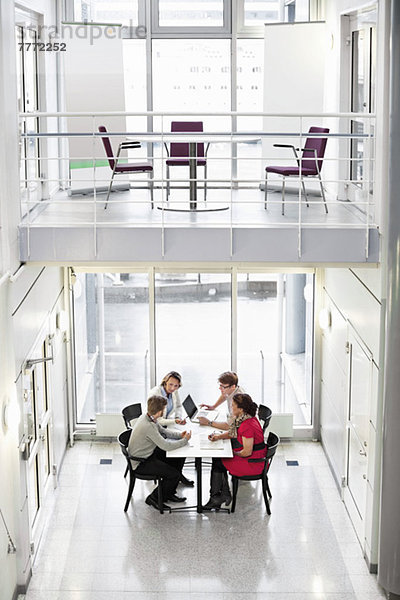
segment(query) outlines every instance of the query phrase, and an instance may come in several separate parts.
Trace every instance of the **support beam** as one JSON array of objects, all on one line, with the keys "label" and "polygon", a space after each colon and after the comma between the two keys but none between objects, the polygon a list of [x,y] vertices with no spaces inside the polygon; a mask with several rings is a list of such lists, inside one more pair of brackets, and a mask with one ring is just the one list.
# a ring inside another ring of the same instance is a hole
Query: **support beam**
[{"label": "support beam", "polygon": [[400,598],[400,521],[398,517],[398,510],[400,499],[400,471],[398,458],[400,454],[400,404],[399,400],[400,378],[399,362],[400,356],[400,184],[400,3],[392,0],[391,7],[390,35],[391,41],[390,76],[390,136],[389,159],[389,195],[387,241],[387,312],[386,335],[383,430],[381,510],[379,563],[378,570],[378,582],[388,591],[391,599]]}]

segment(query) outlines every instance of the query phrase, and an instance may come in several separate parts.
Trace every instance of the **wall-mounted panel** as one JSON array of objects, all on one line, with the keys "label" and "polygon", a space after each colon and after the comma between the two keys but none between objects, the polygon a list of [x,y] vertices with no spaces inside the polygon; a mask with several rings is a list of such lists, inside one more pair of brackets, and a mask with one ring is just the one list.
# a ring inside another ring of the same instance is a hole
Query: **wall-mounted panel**
[{"label": "wall-mounted panel", "polygon": [[13,326],[15,350],[16,370],[18,373],[29,351],[33,345],[39,332],[55,303],[63,288],[63,283],[62,270],[55,267],[44,269],[33,286],[28,287],[27,291],[22,303],[16,309],[13,318]]},{"label": "wall-mounted panel", "polygon": [[335,399],[330,397],[326,388],[322,383],[321,388],[321,438],[326,452],[333,470],[336,479],[339,485],[344,474],[345,456],[346,431],[343,427],[343,423],[338,418],[334,405]]},{"label": "wall-mounted panel", "polygon": [[381,315],[380,304],[376,299],[360,281],[347,269],[327,269],[325,275],[325,288],[330,296],[343,314],[349,321],[360,337],[372,353],[376,362],[379,356],[380,322]]}]

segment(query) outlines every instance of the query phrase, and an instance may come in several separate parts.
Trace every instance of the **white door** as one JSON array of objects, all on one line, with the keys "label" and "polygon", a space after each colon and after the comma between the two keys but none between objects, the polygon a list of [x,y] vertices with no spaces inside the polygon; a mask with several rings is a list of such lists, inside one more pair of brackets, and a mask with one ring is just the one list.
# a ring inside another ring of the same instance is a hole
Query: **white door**
[{"label": "white door", "polygon": [[[24,410],[24,423],[26,439],[28,444],[27,457],[27,478],[29,517],[31,532],[32,553],[36,552],[43,529],[42,509],[51,483],[51,432],[49,387],[50,367],[50,361],[36,362],[25,372],[23,378]],[[40,360],[48,358],[51,354],[50,340],[46,339],[31,352],[32,360]]]},{"label": "white door", "polygon": [[352,518],[361,541],[364,537],[364,527],[366,511],[367,482],[369,447],[369,422],[373,365],[371,352],[350,331],[349,338],[349,399],[347,453],[346,470],[346,487],[344,495],[345,502],[354,518]]}]

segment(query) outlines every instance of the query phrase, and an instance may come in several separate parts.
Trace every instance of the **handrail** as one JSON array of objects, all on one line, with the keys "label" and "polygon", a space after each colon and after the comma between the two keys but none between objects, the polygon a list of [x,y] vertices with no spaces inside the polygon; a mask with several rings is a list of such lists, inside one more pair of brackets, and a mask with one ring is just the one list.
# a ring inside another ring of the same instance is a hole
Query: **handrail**
[{"label": "handrail", "polygon": [[[22,227],[26,228],[27,256],[30,256],[30,233],[35,227],[92,227],[94,255],[97,256],[98,230],[109,227],[135,226],[135,210],[128,210],[128,205],[148,204],[147,193],[113,195],[113,204],[116,210],[104,213],[99,210],[109,185],[108,158],[98,142],[105,135],[96,128],[103,117],[159,117],[155,131],[137,131],[130,123],[125,131],[120,118],[117,129],[106,132],[109,138],[132,136],[143,141],[144,153],[153,166],[151,186],[155,193],[155,211],[148,214],[148,223],[161,228],[162,257],[165,249],[164,233],[167,228],[182,223],[182,219],[175,219],[166,198],[168,183],[164,174],[167,157],[163,149],[163,142],[208,142],[217,144],[207,157],[208,173],[206,178],[201,170],[195,176],[173,177],[172,189],[183,189],[182,185],[197,182],[200,194],[207,183],[208,195],[206,212],[219,204],[225,204],[226,213],[217,215],[218,219],[207,218],[207,226],[222,225],[230,229],[230,256],[233,256],[233,235],[236,226],[282,226],[282,220],[277,219],[276,207],[281,202],[280,197],[272,195],[278,181],[272,176],[268,187],[268,206],[260,192],[264,189],[264,164],[289,164],[285,155],[271,155],[271,139],[294,138],[301,149],[305,136],[317,138],[322,134],[306,132],[311,119],[323,120],[331,131],[322,135],[330,139],[328,153],[324,158],[325,169],[320,182],[328,191],[325,206],[334,207],[325,220],[316,210],[306,210],[302,195],[303,173],[291,177],[292,187],[286,191],[297,193],[284,200],[293,215],[285,220],[284,227],[298,229],[297,241],[298,259],[303,255],[303,239],[306,228],[338,226],[343,229],[352,228],[365,230],[365,255],[368,259],[370,227],[374,225],[373,205],[374,129],[372,125],[376,117],[374,113],[331,112],[289,113],[271,113],[242,111],[198,112],[166,111],[111,111],[43,112],[21,112],[19,117],[35,123],[34,131],[23,131],[20,136],[26,150],[20,161],[26,167],[21,178],[23,211]],[[190,118],[214,118],[217,130],[198,132],[170,132],[169,117]],[[81,194],[72,201],[79,210],[72,220],[56,208],[69,202],[67,195]],[[63,118],[63,130],[40,131],[43,118]],[[83,131],[67,131],[68,121],[87,116]],[[135,189],[148,189],[148,174],[138,173],[133,180]],[[250,128],[248,119],[246,130],[237,131],[237,118],[258,118],[255,129]],[[182,212],[188,202],[179,191],[173,196],[174,209]],[[237,208],[246,205],[246,209],[258,205],[267,210],[247,213],[243,220]],[[63,153],[56,157],[51,139],[63,139]],[[346,187],[354,183],[353,202],[345,206],[339,199],[348,199]],[[352,132],[351,121],[356,119],[363,124],[358,131]],[[42,221],[37,217],[54,202],[54,207]],[[217,117],[226,117],[227,130],[221,132],[221,120]],[[200,219],[187,222],[194,227],[202,225]],[[349,164],[357,165],[350,176]],[[161,145],[161,151],[153,145],[153,141]],[[310,195],[316,189],[308,185]],[[216,189],[230,191],[219,194]],[[197,157],[192,153],[191,158],[194,163]],[[77,172],[75,168],[88,167]],[[43,191],[50,190],[54,197]],[[132,155],[128,161],[137,159]],[[265,120],[259,125],[261,116]]]},{"label": "handrail", "polygon": [[376,118],[376,113],[352,112],[329,112],[277,113],[254,112],[232,111],[215,112],[207,111],[202,112],[178,111],[165,112],[153,111],[141,111],[137,112],[119,111],[104,111],[86,112],[88,111],[52,112],[37,111],[35,112],[23,112],[19,113],[19,117],[28,117],[32,118],[41,117],[66,117],[99,116],[148,116],[155,117],[176,116],[180,117],[193,116],[214,116],[253,117],[282,118],[280,117],[298,118],[302,117],[307,118],[313,117],[324,118],[348,117],[355,118]]}]

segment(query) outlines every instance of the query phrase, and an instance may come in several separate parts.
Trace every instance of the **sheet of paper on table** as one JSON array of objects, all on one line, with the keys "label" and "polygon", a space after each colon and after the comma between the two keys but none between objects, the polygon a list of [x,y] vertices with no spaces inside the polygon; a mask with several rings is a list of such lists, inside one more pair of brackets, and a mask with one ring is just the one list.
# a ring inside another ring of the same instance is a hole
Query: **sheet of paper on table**
[{"label": "sheet of paper on table", "polygon": [[208,438],[208,434],[206,433],[201,433],[199,436],[199,445],[201,449],[206,449],[223,450],[224,448],[223,440],[210,441]]}]

